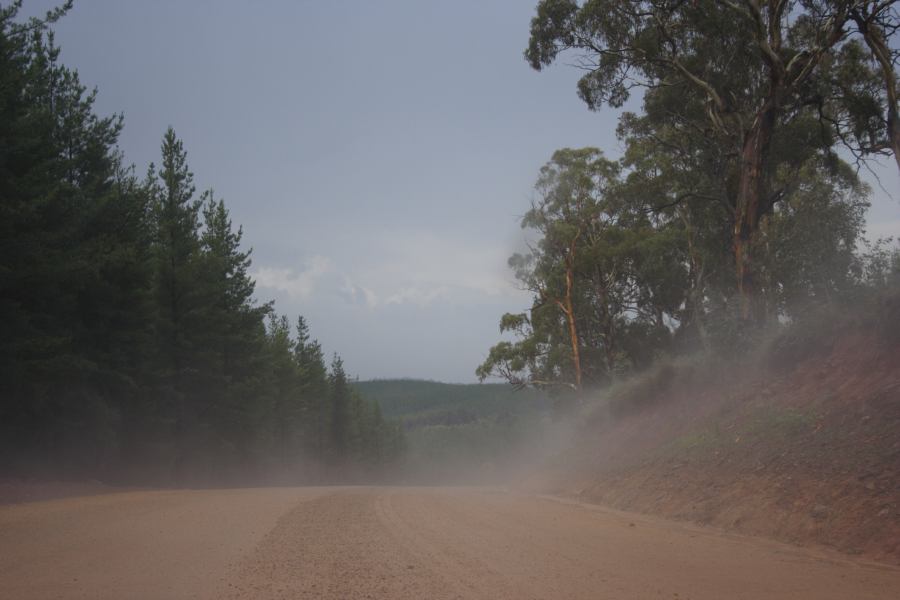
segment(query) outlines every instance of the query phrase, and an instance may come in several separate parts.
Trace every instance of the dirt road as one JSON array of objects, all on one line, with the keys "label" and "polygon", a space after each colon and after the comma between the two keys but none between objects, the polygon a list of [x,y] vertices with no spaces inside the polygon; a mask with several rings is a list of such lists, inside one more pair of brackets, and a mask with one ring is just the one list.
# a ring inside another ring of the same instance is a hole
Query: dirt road
[{"label": "dirt road", "polygon": [[230,598],[379,598],[416,599],[469,598],[712,599],[900,599],[900,569],[862,563],[751,538],[738,537],[651,518],[553,499],[486,489],[442,488],[296,488],[125,493],[0,507],[0,598]]}]

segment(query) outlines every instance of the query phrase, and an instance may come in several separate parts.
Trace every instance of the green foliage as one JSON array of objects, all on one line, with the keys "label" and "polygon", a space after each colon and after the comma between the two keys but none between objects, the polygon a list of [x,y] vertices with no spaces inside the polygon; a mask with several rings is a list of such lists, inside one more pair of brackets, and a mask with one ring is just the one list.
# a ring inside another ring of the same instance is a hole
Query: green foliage
[{"label": "green foliage", "polygon": [[[529,313],[502,316],[500,330],[516,335],[517,341],[502,341],[490,350],[487,360],[475,371],[482,380],[490,376],[500,376],[519,386],[531,385],[552,388],[561,384],[576,388],[573,370],[580,368],[584,386],[603,385],[620,373],[649,365],[673,338],[668,323],[680,320],[687,291],[686,246],[678,221],[655,218],[638,202],[633,202],[620,175],[620,164],[605,159],[598,149],[559,150],[542,169],[536,187],[539,197],[522,221],[522,227],[534,230],[540,238],[529,255],[514,255],[509,262],[517,278],[535,297]],[[573,345],[579,349],[579,365],[575,365]],[[577,337],[573,344],[572,331]]]},{"label": "green foliage", "polygon": [[876,248],[860,253],[869,191],[833,150],[841,142],[860,160],[889,149],[893,100],[883,87],[891,73],[873,68],[880,36],[889,38],[898,31],[895,13],[882,2],[753,3],[541,0],[537,5],[524,58],[539,71],[565,55],[583,69],[577,92],[591,110],[621,106],[636,87],[643,91],[642,112],[623,112],[616,132],[625,151],[621,161],[610,162],[595,148],[558,150],[540,173],[536,187],[539,197],[521,223],[539,238],[529,254],[510,257],[509,266],[534,299],[528,313],[503,315],[500,330],[514,336],[495,345],[475,373],[481,378],[500,376],[517,385],[578,388],[608,384],[622,374],[644,369],[669,352],[700,349],[734,357],[745,355],[762,340],[767,325],[801,320],[817,307],[847,305],[882,281],[890,259]]},{"label": "green foliage", "polygon": [[[18,4],[0,8],[0,222],[0,402],[0,469],[13,469],[12,448],[32,455],[55,454],[64,456],[73,473],[119,447],[120,425],[127,410],[139,399],[138,380],[149,347],[148,230],[145,199],[129,170],[124,168],[114,146],[121,128],[121,117],[100,118],[93,113],[94,93],[88,93],[74,72],[60,65],[49,25],[65,12],[66,7],[22,25],[15,21]],[[93,437],[90,448],[77,443],[85,434]]]},{"label": "green foliage", "polygon": [[224,202],[209,191],[197,197],[184,146],[170,127],[163,138],[160,167],[151,166],[143,183],[125,166],[116,145],[122,125],[121,116],[99,117],[92,111],[95,95],[80,84],[76,73],[59,64],[50,25],[64,14],[71,3],[23,24],[15,20],[21,2],[0,8],[0,461],[0,474],[111,478],[139,482],[223,482],[275,472],[295,482],[312,476],[299,470],[308,460],[324,464],[340,455],[345,464],[386,465],[396,460],[406,445],[399,425],[386,421],[377,406],[350,392],[339,360],[329,377],[319,346],[301,317],[295,338],[288,320],[273,313],[271,303],[259,305],[254,299],[250,251],[242,249],[242,229],[234,229]]},{"label": "green foliage", "polygon": [[[823,142],[829,148],[838,136],[861,152],[874,152],[885,145],[888,104],[882,91],[883,81],[872,64],[872,54],[865,45],[867,26],[877,26],[889,37],[896,32],[896,16],[889,3],[812,0],[800,3],[786,2],[755,4],[706,0],[695,2],[660,3],[643,0],[540,0],[532,20],[525,58],[536,71],[552,65],[560,56],[575,53],[583,74],[578,84],[578,94],[591,110],[621,106],[635,87],[682,95],[688,106],[698,99],[705,105],[694,123],[741,146],[745,134],[778,85],[777,103],[783,128],[773,141],[773,155],[783,145],[783,157],[803,163],[809,149]],[[805,139],[797,134],[795,126],[810,118],[821,125]]]},{"label": "green foliage", "polygon": [[550,400],[547,395],[537,390],[527,389],[517,391],[504,384],[495,383],[471,384],[452,384],[430,381],[408,379],[357,381],[351,385],[364,396],[378,403],[383,414],[390,418],[401,418],[405,421],[427,415],[452,415],[461,411],[472,414],[476,418],[492,417],[506,412],[531,411],[540,411],[549,407]]},{"label": "green foliage", "polygon": [[736,422],[724,429],[719,423],[708,423],[675,439],[672,443],[666,445],[659,451],[666,456],[702,457],[717,456],[718,452],[729,446],[741,445],[749,448],[759,443],[770,444],[775,441],[794,439],[801,435],[808,434],[814,430],[816,423],[816,414],[791,408],[782,408],[765,406],[754,408],[739,417]]},{"label": "green foliage", "polygon": [[299,393],[305,400],[306,418],[304,432],[306,450],[320,461],[325,460],[328,443],[328,433],[330,429],[329,392],[328,374],[323,352],[319,342],[310,338],[309,328],[304,318],[300,316],[297,323],[294,347],[294,360],[298,370],[300,384]]},{"label": "green foliage", "polygon": [[476,480],[480,477],[495,481],[498,475],[503,476],[509,465],[515,465],[528,450],[534,451],[540,444],[546,420],[537,414],[525,414],[481,419],[469,423],[453,425],[433,425],[412,429],[407,432],[409,448],[406,471],[413,477],[426,482],[463,480],[468,481]]},{"label": "green foliage", "polygon": [[799,177],[793,193],[781,203],[769,221],[763,240],[768,250],[762,253],[763,271],[766,277],[778,283],[765,286],[770,290],[769,298],[774,312],[791,314],[791,307],[811,299],[826,303],[836,296],[847,296],[855,286],[854,268],[860,233],[864,229],[868,190],[856,180],[855,176],[845,172],[831,173],[807,163]]},{"label": "green foliage", "polygon": [[330,432],[332,449],[337,459],[342,461],[347,455],[351,448],[353,434],[351,424],[354,416],[351,412],[352,395],[343,366],[343,362],[336,354],[332,360],[329,380],[330,388],[329,402],[331,407]]},{"label": "green foliage", "polygon": [[353,387],[366,397],[373,399],[388,416],[402,421],[405,432],[404,440],[408,448],[404,462],[409,476],[426,481],[470,480],[480,475],[487,477],[504,472],[504,464],[521,464],[523,455],[541,449],[542,437],[547,434],[547,423],[552,401],[545,393],[534,389],[515,390],[505,384],[451,384],[418,380],[376,380],[352,383]]},{"label": "green foliage", "polygon": [[[728,280],[739,299],[739,318],[760,325],[772,320],[782,292],[796,293],[798,289],[780,289],[776,277],[797,266],[774,261],[784,239],[772,238],[769,222],[798,207],[787,206],[789,197],[801,194],[796,183],[847,170],[833,150],[839,142],[860,161],[873,155],[900,152],[900,133],[896,91],[896,52],[890,47],[900,22],[890,3],[831,1],[749,3],[714,1],[660,3],[643,0],[541,0],[532,23],[525,58],[537,71],[572,53],[583,72],[577,91],[591,110],[621,106],[635,88],[643,89],[643,115],[623,114],[618,133],[624,141],[632,201],[643,201],[664,217],[675,208],[686,229],[692,286],[687,315],[703,345],[709,346],[702,318],[706,280],[718,287]],[[839,210],[823,210],[814,216],[828,230],[825,245],[841,238],[849,248],[860,229],[852,210],[844,212],[845,232],[840,232],[833,218]],[[831,189],[819,196],[833,209],[841,206]],[[842,261],[833,245],[819,260]],[[730,238],[730,251],[704,254]],[[847,185],[833,179],[828,183],[833,189]],[[803,273],[821,281],[824,274]],[[728,297],[710,299],[721,305]]]},{"label": "green foliage", "polygon": [[677,372],[676,367],[669,363],[660,363],[651,370],[634,379],[630,380],[608,395],[607,408],[612,416],[622,416],[634,413],[651,406],[660,400],[667,390],[671,388],[677,376],[684,378],[684,372]]}]

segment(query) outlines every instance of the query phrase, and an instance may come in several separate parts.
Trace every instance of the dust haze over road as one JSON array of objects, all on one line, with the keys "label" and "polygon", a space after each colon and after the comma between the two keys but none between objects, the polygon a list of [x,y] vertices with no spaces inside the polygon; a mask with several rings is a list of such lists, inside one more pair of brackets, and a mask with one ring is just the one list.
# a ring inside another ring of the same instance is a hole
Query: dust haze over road
[{"label": "dust haze over road", "polygon": [[551,498],[518,494],[494,488],[347,487],[131,492],[0,507],[0,598],[556,598],[803,599],[893,599],[900,588],[900,569],[807,551],[760,539],[732,536],[705,529]]}]

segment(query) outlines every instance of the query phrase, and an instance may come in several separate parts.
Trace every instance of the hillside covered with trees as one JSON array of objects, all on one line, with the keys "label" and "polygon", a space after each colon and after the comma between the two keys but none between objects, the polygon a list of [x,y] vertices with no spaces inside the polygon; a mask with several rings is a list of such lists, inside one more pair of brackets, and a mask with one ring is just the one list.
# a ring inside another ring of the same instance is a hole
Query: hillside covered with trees
[{"label": "hillside covered with trees", "polygon": [[385,417],[403,419],[408,429],[422,425],[463,423],[504,414],[546,410],[550,408],[551,401],[547,394],[535,389],[515,390],[503,383],[455,384],[413,379],[381,379],[355,382],[351,385],[365,397],[378,403]]},{"label": "hillside covered with trees", "polygon": [[537,456],[545,456],[559,415],[552,397],[544,391],[532,388],[515,388],[505,383],[453,384],[411,379],[386,379],[356,382],[352,384],[363,396],[377,402],[386,418],[401,420],[408,448],[404,472],[409,482],[435,483],[487,481],[493,483],[507,480]]},{"label": "hillside covered with trees", "polygon": [[0,473],[5,476],[93,477],[116,481],[169,483],[241,481],[275,477],[287,481],[314,480],[317,467],[344,468],[363,467],[372,474],[401,455],[404,433],[350,387],[339,356],[329,363],[302,316],[294,322],[276,313],[272,304],[255,301],[249,249],[242,247],[242,229],[232,224],[226,204],[210,190],[197,192],[182,142],[171,128],[164,134],[159,162],[140,177],[117,148],[123,117],[97,115],[93,108],[96,92],[87,90],[73,70],[61,64],[51,27],[70,8],[71,2],[39,19],[17,20],[21,1],[0,8],[0,319]]}]

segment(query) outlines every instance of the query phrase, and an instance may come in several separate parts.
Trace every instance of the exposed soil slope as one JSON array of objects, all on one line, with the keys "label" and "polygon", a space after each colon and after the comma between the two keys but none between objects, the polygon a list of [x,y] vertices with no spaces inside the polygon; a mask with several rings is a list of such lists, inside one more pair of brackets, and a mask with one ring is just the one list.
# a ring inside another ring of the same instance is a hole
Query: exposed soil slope
[{"label": "exposed soil slope", "polygon": [[549,469],[529,482],[529,486],[620,508],[687,520],[804,545],[818,544],[900,565],[900,347],[883,339],[876,330],[851,328],[818,337],[799,349],[783,344],[767,354],[760,365],[735,377],[729,370],[711,373],[709,364],[665,368],[618,393],[593,415],[577,436],[575,448],[555,460]]}]

